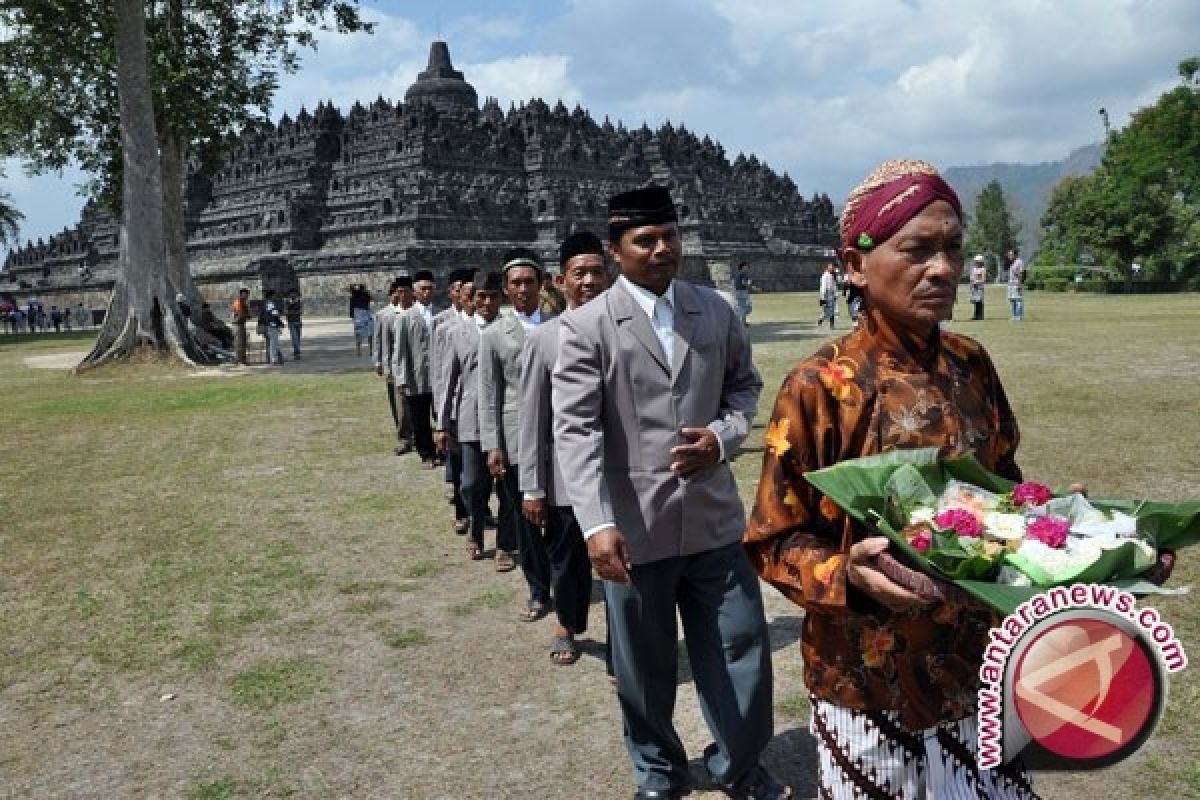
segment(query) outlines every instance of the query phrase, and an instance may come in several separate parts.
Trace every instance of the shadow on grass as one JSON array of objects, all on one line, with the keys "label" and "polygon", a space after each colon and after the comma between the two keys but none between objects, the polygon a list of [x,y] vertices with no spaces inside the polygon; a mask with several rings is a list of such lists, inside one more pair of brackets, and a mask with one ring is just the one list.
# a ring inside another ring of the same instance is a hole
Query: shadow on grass
[{"label": "shadow on grass", "polygon": [[[776,779],[792,788],[792,796],[796,798],[808,798],[817,796],[817,760],[815,739],[807,729],[793,728],[776,735],[768,744],[761,757],[761,763]],[[694,789],[711,790],[719,788],[705,766],[702,757],[696,757],[689,761],[689,776]]]},{"label": "shadow on grass", "polygon": [[795,321],[785,321],[752,325],[749,330],[752,344],[772,344],[808,340],[818,340],[830,338],[845,333],[848,329],[842,331],[812,328],[811,323]]}]

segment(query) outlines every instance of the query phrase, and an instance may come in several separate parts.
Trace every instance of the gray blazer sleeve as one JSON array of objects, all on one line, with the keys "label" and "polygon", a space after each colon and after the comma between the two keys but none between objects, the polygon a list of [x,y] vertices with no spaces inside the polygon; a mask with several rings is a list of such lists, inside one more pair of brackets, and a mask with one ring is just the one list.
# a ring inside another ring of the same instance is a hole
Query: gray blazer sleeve
[{"label": "gray blazer sleeve", "polygon": [[707,426],[720,438],[725,458],[732,456],[748,435],[755,414],[763,383],[752,359],[751,345],[744,326],[734,314],[730,313],[727,337],[725,374],[718,417]]},{"label": "gray blazer sleeve", "polygon": [[434,330],[430,352],[430,362],[433,396],[433,402],[432,411],[439,428],[446,427],[442,421],[441,412],[445,390],[446,365],[449,338],[446,332],[450,326],[450,318],[443,318]]},{"label": "gray blazer sleeve", "polygon": [[545,350],[552,337],[544,335],[545,326],[534,330],[525,340],[521,355],[521,374],[523,379],[519,391],[520,424],[518,433],[519,471],[519,487],[522,492],[536,492],[549,493],[549,448],[552,444],[551,392],[550,377]]},{"label": "gray blazer sleeve", "polygon": [[[503,423],[502,365],[500,364],[490,331],[485,329],[481,334],[478,361],[479,383],[478,412],[480,429],[481,447],[486,452],[500,448],[499,431]],[[498,319],[492,325],[500,324]]]},{"label": "gray blazer sleeve", "polygon": [[446,378],[441,387],[442,391],[440,398],[435,395],[437,418],[439,430],[446,430],[449,422],[452,418],[455,398],[458,393],[458,384],[461,374],[461,366],[456,347],[448,337],[444,356],[446,363]]},{"label": "gray blazer sleeve", "polygon": [[387,318],[381,319],[381,315],[378,311],[373,317],[373,322],[371,332],[370,340],[374,364],[376,368],[383,367],[385,372],[388,372],[389,367],[383,355],[383,328],[385,323],[390,322]]},{"label": "gray blazer sleeve", "polygon": [[395,383],[399,385],[406,383],[407,329],[407,320],[409,315],[404,310],[395,314],[393,318],[393,328],[391,348],[391,370]]},{"label": "gray blazer sleeve", "polygon": [[573,327],[574,318],[565,317],[561,323],[557,361],[553,373],[552,383],[553,431],[557,457],[563,474],[570,477],[568,481],[569,499],[582,531],[614,523],[615,518],[604,471],[604,437],[601,418],[604,410],[603,361],[599,346]]}]

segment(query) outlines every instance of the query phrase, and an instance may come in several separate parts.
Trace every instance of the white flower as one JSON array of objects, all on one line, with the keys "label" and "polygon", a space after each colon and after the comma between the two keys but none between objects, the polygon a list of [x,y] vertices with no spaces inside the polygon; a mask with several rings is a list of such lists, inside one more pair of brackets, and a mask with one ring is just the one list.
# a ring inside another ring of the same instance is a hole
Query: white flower
[{"label": "white flower", "polygon": [[911,512],[909,519],[909,525],[925,523],[932,524],[937,513],[935,509],[927,507],[921,507]]},{"label": "white flower", "polygon": [[1024,516],[1020,514],[1016,514],[988,511],[983,514],[983,524],[985,534],[995,539],[1006,541],[1012,541],[1021,539],[1025,536],[1026,524]]}]

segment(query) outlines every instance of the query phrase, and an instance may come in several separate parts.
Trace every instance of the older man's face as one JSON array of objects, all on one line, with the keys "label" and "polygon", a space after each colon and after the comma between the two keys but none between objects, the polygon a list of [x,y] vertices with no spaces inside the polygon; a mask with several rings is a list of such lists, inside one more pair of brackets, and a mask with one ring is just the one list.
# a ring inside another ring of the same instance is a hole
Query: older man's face
[{"label": "older man's face", "polygon": [[852,281],[865,289],[869,307],[880,313],[892,324],[921,335],[929,335],[939,322],[948,319],[952,310],[957,286],[964,265],[963,234],[959,217],[949,203],[937,200],[914,217],[892,237],[866,253],[848,247],[846,252]]},{"label": "older man's face", "polygon": [[562,274],[562,289],[572,309],[585,304],[596,297],[608,288],[610,281],[609,273],[604,259],[601,255],[586,253],[571,257],[563,267]]}]

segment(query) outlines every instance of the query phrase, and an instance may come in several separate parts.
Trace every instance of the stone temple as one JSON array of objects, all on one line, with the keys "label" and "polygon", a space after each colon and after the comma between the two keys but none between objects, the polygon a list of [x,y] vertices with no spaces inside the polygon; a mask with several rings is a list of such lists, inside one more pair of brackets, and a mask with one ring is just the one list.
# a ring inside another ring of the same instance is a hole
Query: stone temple
[{"label": "stone temple", "polygon": [[[365,282],[377,296],[396,271],[431,268],[441,276],[458,266],[497,268],[504,250],[527,245],[555,264],[559,242],[574,230],[590,230],[604,237],[607,197],[649,183],[670,187],[680,213],[686,278],[727,289],[734,264],[749,261],[755,282],[765,290],[813,288],[837,238],[832,202],[824,194],[805,199],[787,174],[781,176],[753,156],[729,159],[719,143],[668,123],[656,130],[595,121],[586,110],[535,100],[504,112],[493,97],[480,104],[475,90],[453,66],[445,42],[433,42],[428,63],[399,103],[380,98],[366,106],[356,102],[345,115],[329,103],[282,118],[273,128],[245,134],[218,172],[188,174],[185,213],[189,262],[201,292],[222,310],[240,286],[286,289],[298,284],[311,311],[344,311],[347,285]],[[20,300],[36,295],[47,305],[104,307],[115,276],[118,225],[111,213],[89,202],[77,227],[10,252],[0,276],[0,292]]]}]

